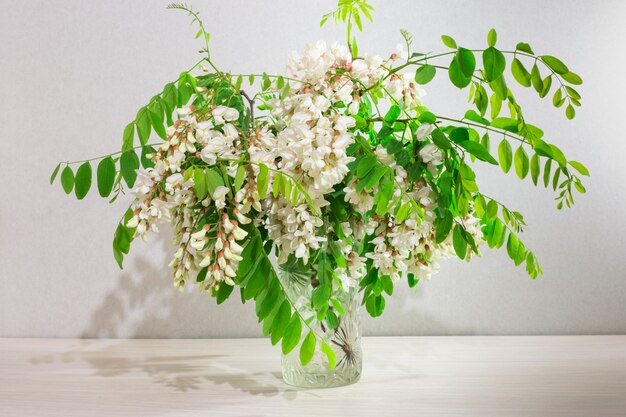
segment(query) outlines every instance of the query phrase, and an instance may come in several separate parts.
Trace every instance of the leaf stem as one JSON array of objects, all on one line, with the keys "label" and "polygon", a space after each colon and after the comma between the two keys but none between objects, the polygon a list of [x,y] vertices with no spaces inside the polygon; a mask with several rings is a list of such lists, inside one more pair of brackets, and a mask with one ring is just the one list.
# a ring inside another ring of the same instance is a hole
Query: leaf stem
[{"label": "leaf stem", "polygon": [[128,150],[134,150],[146,147],[156,146],[160,144],[158,143],[149,143],[151,144],[147,144],[134,147],[104,155],[83,160],[73,161],[62,161],[61,163],[65,164],[66,165],[72,165],[80,163],[90,162],[92,161],[101,159],[123,153]]}]

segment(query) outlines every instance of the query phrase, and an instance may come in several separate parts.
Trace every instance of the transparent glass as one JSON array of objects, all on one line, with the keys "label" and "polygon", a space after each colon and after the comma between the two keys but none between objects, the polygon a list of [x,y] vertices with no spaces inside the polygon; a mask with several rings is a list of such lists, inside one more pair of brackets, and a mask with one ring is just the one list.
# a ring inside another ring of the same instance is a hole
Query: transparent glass
[{"label": "transparent glass", "polygon": [[[326,342],[333,350],[336,356],[336,366],[331,371],[326,355],[320,351],[319,342],[312,360],[305,367],[300,363],[299,348],[294,349],[290,354],[282,356],[282,374],[284,382],[296,387],[326,388],[343,386],[355,383],[360,379],[362,367],[361,332],[359,314],[358,290],[352,287],[348,292],[343,292],[339,297],[346,311],[340,318],[337,328],[333,330],[314,320],[311,326],[316,333],[323,336]],[[294,304],[303,317],[307,318],[315,314],[310,307],[312,288],[310,284],[310,277],[302,276],[298,278],[297,274],[279,274],[290,299],[295,301]],[[305,327],[303,331],[303,337],[308,333],[309,328]]]}]

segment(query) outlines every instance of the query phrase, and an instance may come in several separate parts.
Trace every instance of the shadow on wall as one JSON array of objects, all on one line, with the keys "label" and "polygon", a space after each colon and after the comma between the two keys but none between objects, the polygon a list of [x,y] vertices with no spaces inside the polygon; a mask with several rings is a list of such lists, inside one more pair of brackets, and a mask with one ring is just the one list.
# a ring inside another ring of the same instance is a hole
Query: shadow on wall
[{"label": "shadow on wall", "polygon": [[[217,306],[214,298],[204,293],[198,293],[193,284],[182,294],[174,288],[167,263],[170,257],[162,255],[173,253],[169,233],[155,235],[148,249],[158,255],[134,254],[126,259],[127,269],[118,276],[116,286],[106,294],[93,312],[86,327],[80,335],[84,338],[196,338],[261,336],[261,332],[254,313],[252,303],[242,306],[238,295],[235,291],[224,305]],[[364,335],[388,336],[413,335],[441,335],[450,330],[443,321],[422,307],[429,282],[422,283],[415,289],[409,289],[405,282],[398,282],[397,290],[382,317],[371,319],[363,307],[361,311]],[[456,334],[474,334],[473,329],[455,329]],[[237,326],[229,325],[233,317],[237,318]],[[397,322],[405,322],[401,329],[397,329]]]},{"label": "shadow on wall", "polygon": [[[244,337],[255,334],[256,321],[250,305],[242,306],[236,293],[223,305],[217,306],[214,298],[205,293],[200,293],[192,285],[183,294],[173,287],[170,270],[167,264],[169,256],[173,251],[168,232],[154,236],[149,249],[159,255],[133,254],[126,259],[127,268],[118,276],[116,286],[103,297],[101,303],[94,310],[87,325],[81,334],[82,338],[196,338],[219,337]],[[228,317],[233,317],[233,313],[240,318],[240,326],[225,326]],[[222,326],[215,326],[216,322],[222,322]]]}]

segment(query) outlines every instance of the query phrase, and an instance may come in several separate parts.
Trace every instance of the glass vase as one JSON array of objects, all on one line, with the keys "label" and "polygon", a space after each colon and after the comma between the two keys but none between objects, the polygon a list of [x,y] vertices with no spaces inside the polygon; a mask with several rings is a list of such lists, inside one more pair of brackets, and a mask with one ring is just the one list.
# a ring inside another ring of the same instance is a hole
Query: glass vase
[{"label": "glass vase", "polygon": [[[299,348],[295,349],[287,355],[282,355],[282,374],[284,382],[292,386],[314,388],[326,388],[343,386],[353,384],[360,379],[362,367],[361,332],[359,314],[358,292],[356,288],[351,288],[346,292],[340,290],[336,296],[345,310],[344,314],[339,316],[339,321],[336,329],[329,329],[324,321],[312,320],[311,327],[315,333],[323,337],[325,341],[334,351],[336,358],[336,364],[334,368],[330,369],[327,357],[321,350],[318,342],[313,358],[307,365],[302,365],[299,356]],[[311,277],[303,274],[299,277],[295,274],[282,274],[278,273],[289,298],[293,301],[295,306],[304,318],[310,317],[315,314],[310,307],[313,288],[311,284]],[[308,333],[309,328],[304,326],[302,338]]]}]

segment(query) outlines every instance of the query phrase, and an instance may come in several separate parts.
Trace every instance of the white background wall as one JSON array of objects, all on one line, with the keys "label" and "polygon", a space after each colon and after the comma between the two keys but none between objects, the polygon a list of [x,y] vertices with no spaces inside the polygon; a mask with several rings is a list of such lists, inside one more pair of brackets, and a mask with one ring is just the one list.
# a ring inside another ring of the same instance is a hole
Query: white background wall
[{"label": "white background wall", "polygon": [[[81,202],[65,195],[58,184],[50,188],[48,178],[57,161],[80,159],[119,150],[123,127],[149,98],[196,61],[198,45],[188,19],[182,12],[165,10],[166,1],[0,1],[0,166],[3,178],[0,208],[0,337],[204,337],[253,336],[261,334],[250,304],[242,306],[236,296],[218,308],[210,297],[194,293],[179,294],[172,288],[166,264],[171,251],[166,233],[147,244],[135,242],[123,272],[118,269],[111,255],[111,239],[115,225],[130,200],[122,198],[111,207],[94,192]],[[483,258],[467,264],[451,259],[432,280],[409,292],[401,282],[382,319],[365,321],[366,334],[586,334],[626,332],[626,221],[623,213],[626,205],[624,156],[626,152],[624,96],[626,2],[581,0],[467,1],[378,1],[375,22],[360,39],[360,50],[387,56],[401,40],[398,30],[405,27],[415,35],[415,48],[424,52],[441,49],[439,34],[447,33],[470,47],[484,47],[487,30],[493,26],[499,31],[499,46],[513,47],[517,41],[531,42],[536,52],[558,55],[586,80],[581,89],[584,107],[573,122],[528,92],[516,90],[530,121],[544,127],[548,138],[566,150],[568,157],[586,162],[592,173],[586,196],[578,197],[575,209],[556,212],[550,192],[481,164],[478,170],[482,189],[523,212],[529,226],[523,238],[540,257],[545,275],[534,282],[509,262],[504,251],[486,250]],[[321,14],[334,7],[334,1],[198,1],[194,1],[212,35],[213,55],[220,68],[236,72],[281,71],[288,53],[302,47],[306,41],[343,39],[341,30],[332,26],[318,29]],[[428,88],[427,104],[437,112],[461,117],[465,98],[442,76]]]}]

